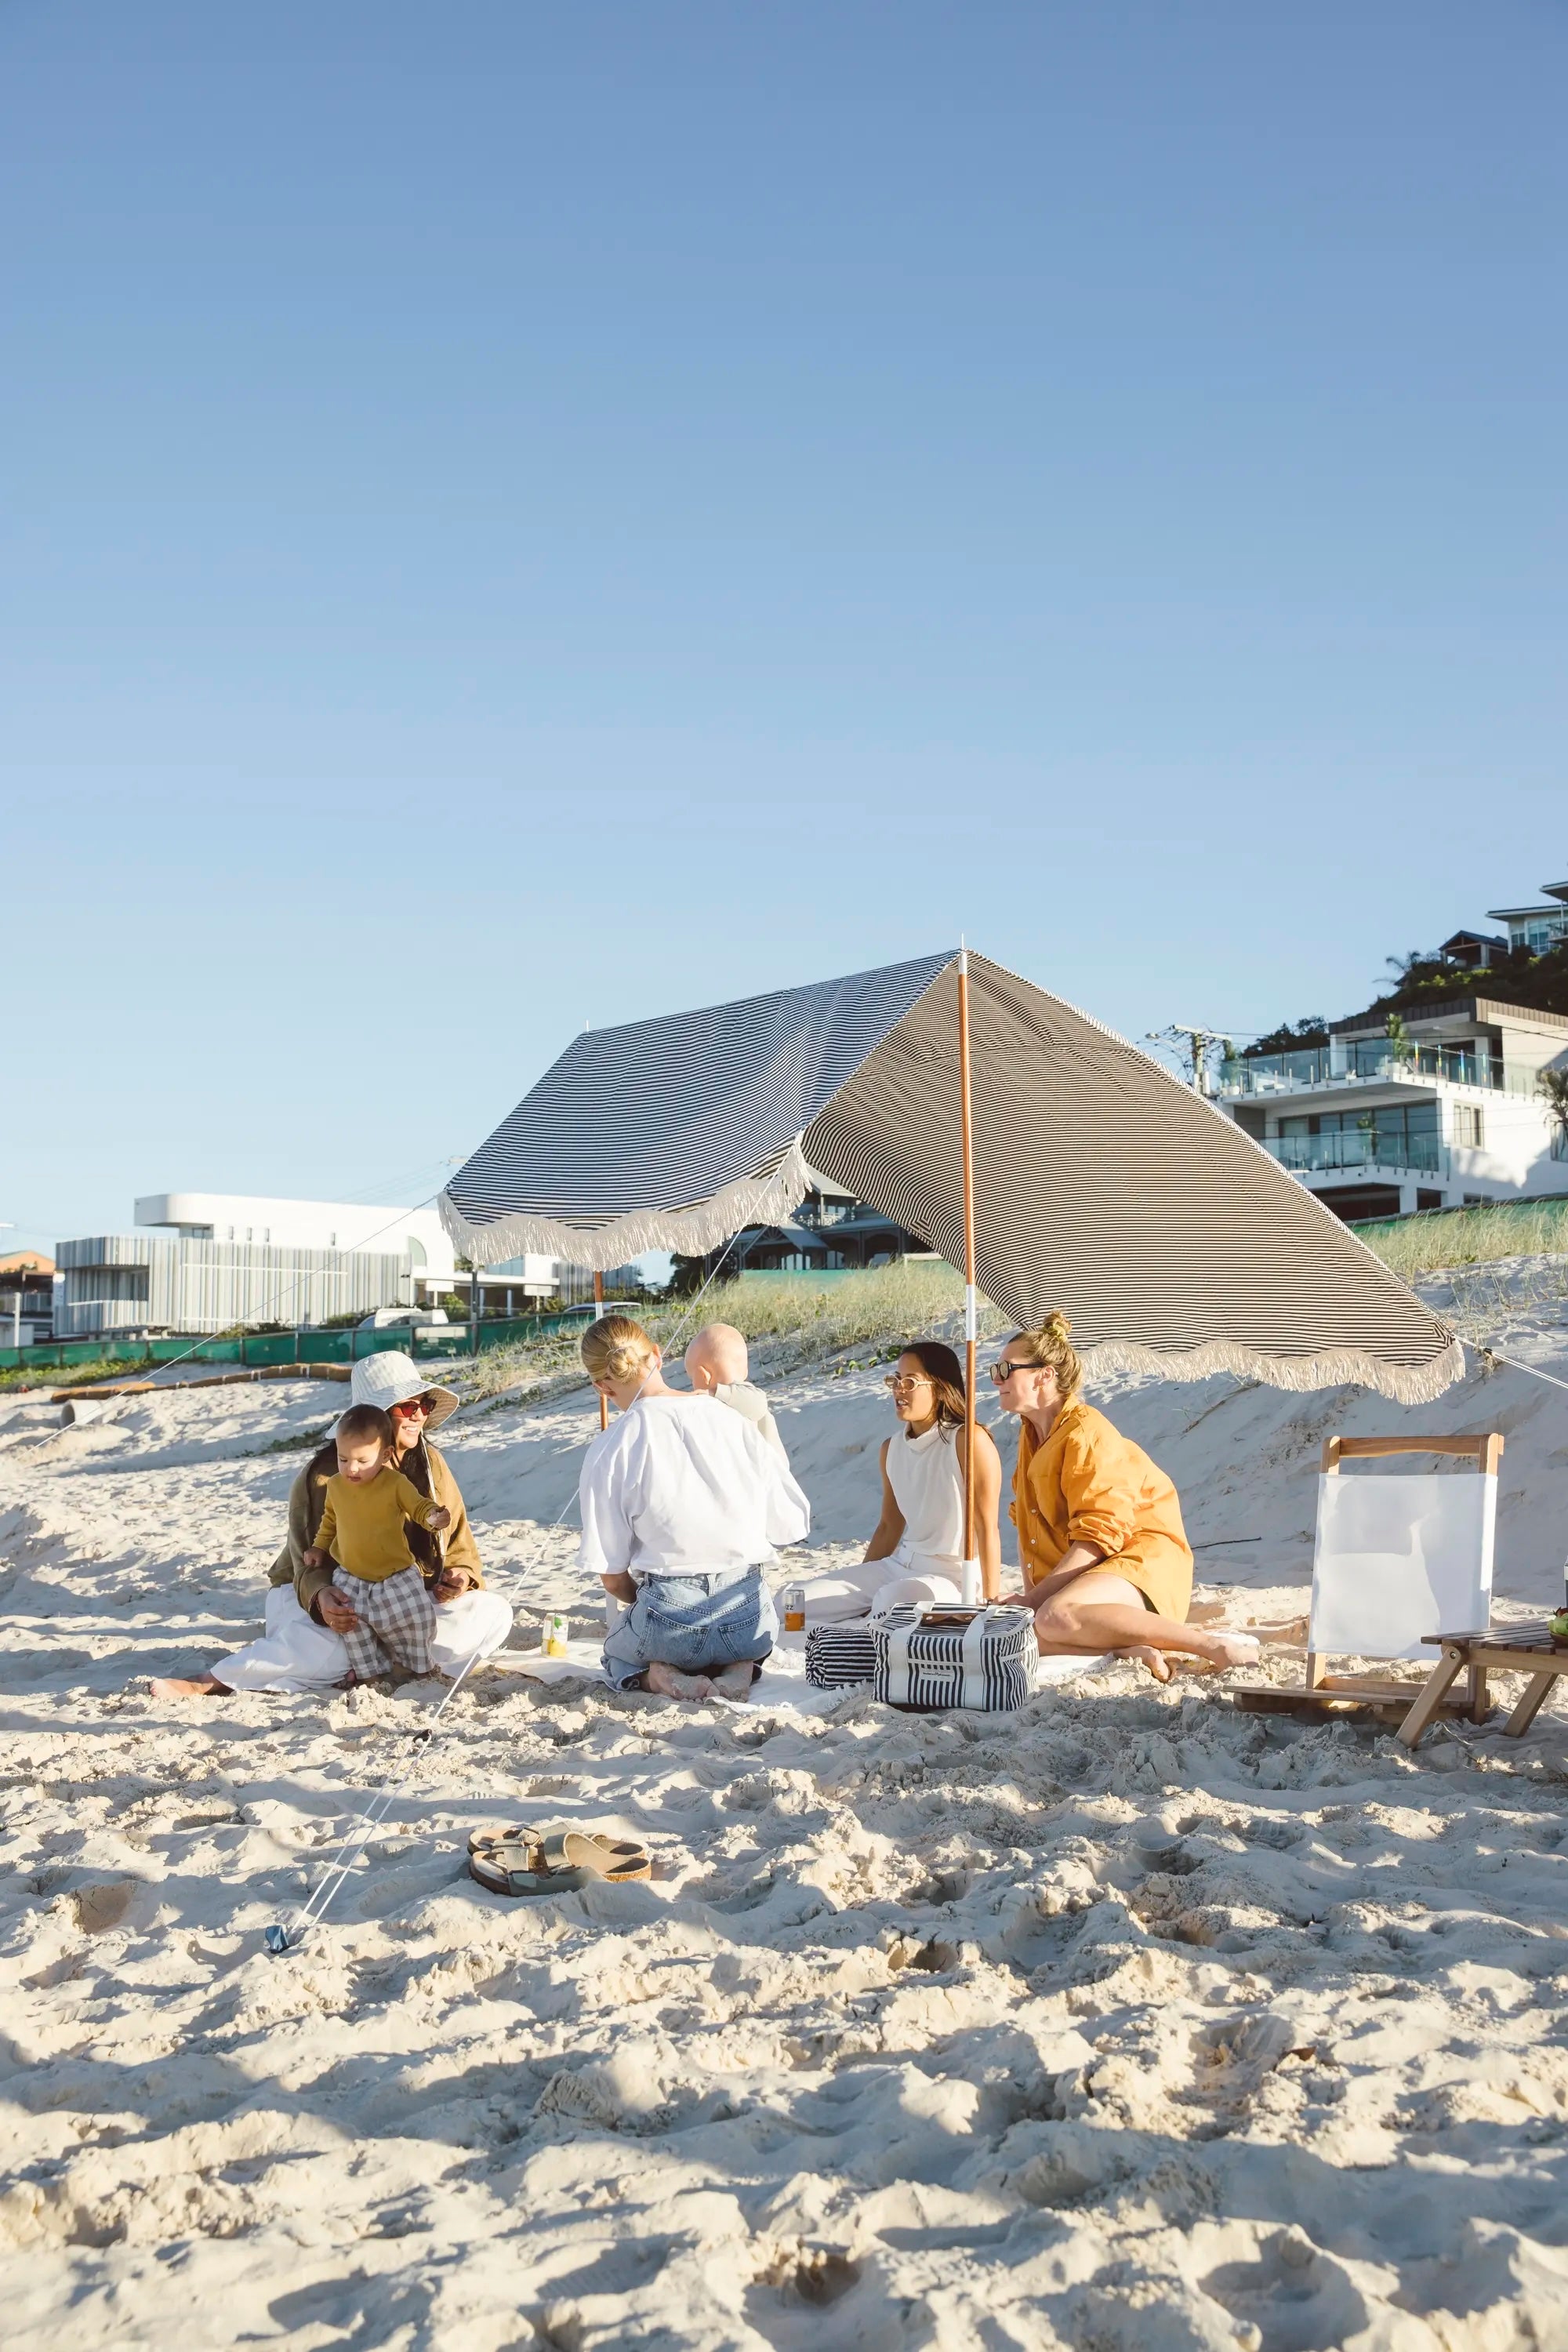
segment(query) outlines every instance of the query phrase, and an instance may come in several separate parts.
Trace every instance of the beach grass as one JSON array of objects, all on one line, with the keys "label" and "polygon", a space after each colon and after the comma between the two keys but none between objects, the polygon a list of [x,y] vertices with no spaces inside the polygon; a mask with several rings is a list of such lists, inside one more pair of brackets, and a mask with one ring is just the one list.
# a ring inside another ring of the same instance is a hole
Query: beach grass
[{"label": "beach grass", "polygon": [[1543,1256],[1568,1253],[1568,1198],[1556,1201],[1502,1202],[1427,1215],[1363,1230],[1361,1237],[1404,1280],[1413,1283],[1432,1273],[1521,1256]]},{"label": "beach grass", "polygon": [[150,1368],[147,1362],[132,1362],[121,1357],[65,1366],[52,1365],[0,1368],[0,1394],[23,1390],[84,1386],[112,1379],[136,1377]]},{"label": "beach grass", "polygon": [[[784,1276],[715,1284],[700,1300],[683,1299],[626,1308],[668,1355],[678,1355],[699,1328],[713,1321],[730,1322],[742,1332],[771,1377],[778,1377],[804,1363],[840,1361],[845,1370],[889,1360],[914,1338],[937,1338],[962,1348],[963,1287],[960,1276],[942,1261],[915,1259],[844,1275],[829,1284]],[[582,1381],[577,1331],[568,1330],[529,1341],[485,1349],[471,1365],[453,1366],[466,1396],[478,1400],[521,1389],[530,1391]],[[995,1339],[1012,1328],[999,1311],[982,1300],[979,1323],[982,1339]]]}]

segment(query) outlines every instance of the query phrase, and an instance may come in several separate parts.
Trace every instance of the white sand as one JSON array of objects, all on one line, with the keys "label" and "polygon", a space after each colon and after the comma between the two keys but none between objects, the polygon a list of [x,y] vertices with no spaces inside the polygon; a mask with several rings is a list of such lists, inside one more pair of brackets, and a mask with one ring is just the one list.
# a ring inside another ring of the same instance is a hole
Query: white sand
[{"label": "white sand", "polygon": [[[148,2346],[702,2347],[1261,2347],[1261,2352],[1503,2352],[1568,2345],[1568,1712],[1551,1706],[1524,1742],[1444,1728],[1412,1759],[1381,1731],[1238,1717],[1208,1677],[1158,1690],[1125,1666],[1037,1697],[1019,1718],[905,1719],[850,1695],[811,1713],[770,1692],[756,1708],[689,1712],[577,1683],[541,1689],[503,1664],[457,1697],[445,1737],[323,1933],[284,1961],[266,1958],[259,1931],[295,1905],[358,1796],[405,1756],[429,1691],[155,1706],[142,1678],[211,1659],[250,1631],[300,1454],[258,1450],[324,1422],[337,1394],[283,1384],[132,1399],[99,1424],[62,1432],[47,1408],[0,1403],[0,1569],[5,1597],[4,1983],[4,2340],[13,2352]],[[1408,1417],[1366,1398],[1136,1383],[1101,1400],[1179,1478],[1205,1578],[1230,1585],[1231,1617],[1287,1618],[1303,1605],[1317,1443],[1327,1428],[1505,1429],[1499,1591],[1534,1604],[1560,1591],[1568,1398],[1507,1373]],[[576,1404],[464,1416],[450,1449],[498,1583],[540,1551],[539,1526],[570,1493],[589,1414]],[[656,1849],[653,1884],[508,1905],[464,1876],[466,1831],[510,1819],[616,1824]],[[889,1423],[875,1374],[798,1381],[776,1400],[829,1557],[875,1517],[875,1444]],[[597,1612],[556,1536],[520,1595],[529,1621],[563,1602],[586,1635]],[[1542,1322],[1514,1338],[1561,1372],[1563,1334]]]}]

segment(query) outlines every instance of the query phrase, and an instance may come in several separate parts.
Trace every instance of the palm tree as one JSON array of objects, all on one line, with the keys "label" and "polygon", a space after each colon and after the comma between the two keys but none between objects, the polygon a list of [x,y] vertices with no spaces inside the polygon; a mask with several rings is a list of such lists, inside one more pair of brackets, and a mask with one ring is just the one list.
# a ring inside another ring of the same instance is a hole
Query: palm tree
[{"label": "palm tree", "polygon": [[1542,1070],[1538,1076],[1538,1090],[1545,1100],[1564,1133],[1568,1135],[1568,1067],[1552,1066]]}]

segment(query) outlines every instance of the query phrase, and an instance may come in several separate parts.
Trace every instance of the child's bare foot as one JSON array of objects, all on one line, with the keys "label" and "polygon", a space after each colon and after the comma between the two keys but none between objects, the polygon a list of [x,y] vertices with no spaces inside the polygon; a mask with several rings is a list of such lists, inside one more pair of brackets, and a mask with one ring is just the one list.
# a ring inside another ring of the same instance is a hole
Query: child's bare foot
[{"label": "child's bare foot", "polygon": [[683,1701],[697,1702],[708,1699],[714,1696],[714,1685],[707,1675],[684,1673],[657,1661],[647,1668],[645,1681],[648,1690]]},{"label": "child's bare foot", "polygon": [[195,1678],[156,1678],[150,1681],[150,1696],[162,1699],[231,1695],[230,1689],[209,1673]]},{"label": "child's bare foot", "polygon": [[1130,1646],[1117,1653],[1119,1656],[1131,1662],[1142,1664],[1158,1683],[1166,1683],[1172,1679],[1172,1664],[1165,1654],[1152,1645],[1140,1643]]}]

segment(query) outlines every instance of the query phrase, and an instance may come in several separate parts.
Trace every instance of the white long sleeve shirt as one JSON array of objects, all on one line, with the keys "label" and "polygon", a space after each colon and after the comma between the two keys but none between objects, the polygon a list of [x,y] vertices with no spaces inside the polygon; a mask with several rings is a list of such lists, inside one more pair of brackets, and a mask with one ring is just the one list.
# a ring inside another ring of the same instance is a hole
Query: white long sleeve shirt
[{"label": "white long sleeve shirt", "polygon": [[800,1541],[810,1529],[810,1507],[782,1455],[747,1420],[712,1397],[670,1394],[640,1399],[589,1444],[580,1477],[582,1531],[578,1563],[601,1577],[628,1571],[635,1580],[681,1571],[713,1572],[766,1563],[777,1546]]}]

